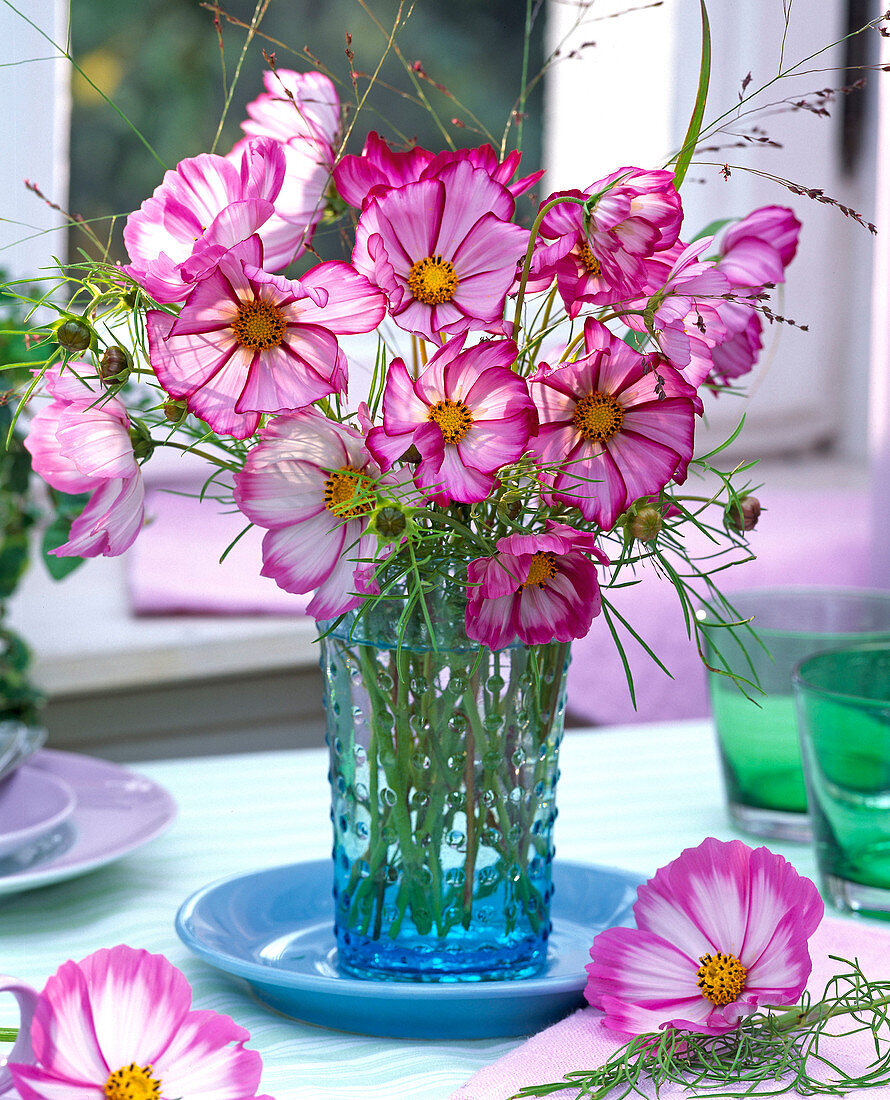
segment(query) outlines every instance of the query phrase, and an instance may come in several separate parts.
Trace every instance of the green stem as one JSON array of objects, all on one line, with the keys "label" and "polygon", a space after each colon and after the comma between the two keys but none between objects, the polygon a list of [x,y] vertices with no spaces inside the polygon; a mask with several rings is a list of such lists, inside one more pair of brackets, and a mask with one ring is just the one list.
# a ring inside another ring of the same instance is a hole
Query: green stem
[{"label": "green stem", "polygon": [[520,92],[517,111],[518,119],[516,145],[516,150],[521,151],[522,147],[524,115],[528,90],[528,74],[532,20],[532,0],[526,0],[526,10],[524,34]]},{"label": "green stem", "polygon": [[221,468],[237,472],[241,467],[237,464],[226,461],[209,453],[191,446],[183,444],[173,440],[154,440],[155,445],[169,447],[188,453],[193,454],[204,459]]},{"label": "green stem", "polygon": [[590,200],[569,196],[561,196],[551,200],[542,207],[532,225],[517,296],[513,327],[513,336],[515,340],[520,330],[522,309],[534,250],[534,244],[544,218],[552,208],[563,203],[571,203],[584,206]]},{"label": "green stem", "polygon": [[19,1029],[13,1028],[0,1028],[0,1042],[5,1043],[13,1043],[17,1038],[19,1033]]}]

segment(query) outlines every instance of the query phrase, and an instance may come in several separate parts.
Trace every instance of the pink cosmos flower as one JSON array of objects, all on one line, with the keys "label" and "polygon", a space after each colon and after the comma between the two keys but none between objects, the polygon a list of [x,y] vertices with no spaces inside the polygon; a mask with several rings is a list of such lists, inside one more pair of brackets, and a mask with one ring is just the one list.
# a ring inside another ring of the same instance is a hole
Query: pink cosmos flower
[{"label": "pink cosmos flower", "polygon": [[401,358],[390,364],[383,397],[383,426],[370,429],[366,445],[385,469],[391,467],[413,444],[422,456],[415,472],[415,484],[442,507],[453,501],[468,502],[483,501],[497,482],[495,471],[521,457],[538,420],[525,381],[510,368],[518,353],[512,340],[485,341],[464,351],[465,337],[456,337],[438,350],[414,382]]},{"label": "pink cosmos flower", "polygon": [[446,165],[437,176],[387,190],[367,204],[358,222],[352,263],[385,293],[393,320],[405,330],[440,344],[444,334],[455,335],[475,329],[502,333],[505,296],[513,282],[516,263],[527,247],[528,232],[510,221],[514,211],[514,198],[482,168],[475,168],[466,160]]},{"label": "pink cosmos flower", "polygon": [[768,283],[776,284],[784,281],[785,270],[796,254],[801,225],[789,208],[775,206],[757,208],[746,217],[730,224],[722,229],[716,239],[719,270],[724,273],[733,285],[741,287],[762,287]]},{"label": "pink cosmos flower", "polygon": [[606,566],[610,560],[596,547],[594,536],[565,525],[548,521],[545,533],[506,535],[497,542],[497,553],[494,557],[476,559],[468,565],[468,600],[465,615],[466,635],[493,650],[501,649],[518,639],[528,645],[564,642],[587,635],[594,617],[601,611],[601,600],[595,565],[589,554]]},{"label": "pink cosmos flower", "polygon": [[251,138],[271,138],[280,144],[285,163],[285,174],[281,189],[275,200],[275,211],[264,224],[261,231],[267,270],[281,270],[304,252],[324,211],[324,196],[332,171],[340,121],[340,103],[334,86],[329,78],[318,72],[300,73],[285,69],[264,72],[265,93],[247,105],[248,119],[241,124],[247,138],[236,144],[228,158],[235,164]]},{"label": "pink cosmos flower", "polygon": [[48,981],[37,1002],[31,1028],[34,1063],[11,1063],[9,1069],[22,1100],[123,1100],[130,1097],[186,1097],[190,1100],[273,1100],[268,1095],[257,1096],[262,1069],[261,1055],[243,1046],[250,1034],[228,1017],[209,1010],[191,1010],[191,989],[183,974],[162,956],[123,946],[100,950],[78,963],[69,960]]},{"label": "pink cosmos flower", "polygon": [[576,317],[584,305],[599,306],[639,297],[646,285],[648,275],[643,259],[672,247],[677,240],[682,220],[682,206],[670,172],[623,168],[582,191],[557,192],[544,200],[543,207],[557,197],[572,196],[585,201],[600,194],[588,216],[582,203],[563,202],[548,211],[541,224],[541,242],[536,249],[532,271],[536,283],[556,276],[558,290],[570,317]]},{"label": "pink cosmos flower", "polygon": [[94,371],[87,362],[69,362],[64,370],[53,366],[44,375],[43,384],[53,399],[34,416],[24,444],[32,457],[32,467],[53,489],[70,494],[91,493],[90,499],[71,527],[68,541],[51,552],[56,556],[119,556],[133,544],[144,523],[144,485],[129,434],[129,420],[124,405],[101,387],[93,388],[83,379]]},{"label": "pink cosmos flower", "polygon": [[812,881],[800,876],[786,860],[763,847],[753,850],[739,841],[721,842],[710,837],[696,848],[688,849],[641,887],[634,907],[637,928],[613,928],[597,935],[592,946],[585,997],[605,1012],[605,1025],[630,1036],[672,1026],[715,1036],[729,1031],[759,1006],[795,1004],[803,991],[812,966],[806,943],[822,919],[824,906]]},{"label": "pink cosmos flower", "polygon": [[330,619],[361,604],[354,573],[364,559],[372,558],[377,539],[364,535],[376,498],[375,486],[381,475],[358,432],[309,409],[275,419],[262,431],[259,444],[249,452],[244,468],[235,476],[235,502],[251,522],[268,529],[263,541],[263,574],[290,593],[316,591],[306,610],[317,619]]},{"label": "pink cosmos flower", "polygon": [[516,198],[532,187],[543,174],[542,170],[513,183],[509,182],[517,170],[521,159],[521,154],[514,150],[500,163],[491,145],[484,145],[474,149],[464,149],[436,154],[417,146],[404,151],[393,151],[387,142],[374,132],[370,132],[367,138],[361,156],[349,155],[341,158],[334,170],[334,180],[341,197],[353,206],[364,207],[368,200],[386,190],[425,178],[433,178],[447,165],[463,160],[474,167],[483,168],[493,180],[503,185]]},{"label": "pink cosmos flower", "polygon": [[531,446],[546,466],[541,475],[553,498],[577,507],[584,517],[608,531],[625,508],[641,497],[657,494],[670,480],[684,481],[693,446],[695,393],[678,372],[654,356],[642,356],[590,317],[584,327],[585,355],[576,361],[552,368],[545,363],[532,378],[530,388],[540,416],[539,434]]},{"label": "pink cosmos flower", "polygon": [[734,297],[716,304],[726,334],[710,352],[712,367],[708,382],[721,387],[748,372],[756,360],[761,347],[762,322],[752,299],[764,290],[766,285],[784,282],[786,268],[796,253],[800,224],[787,207],[762,207],[722,230],[715,241],[718,258],[716,269],[729,279]]},{"label": "pink cosmos flower", "polygon": [[154,194],[129,216],[122,235],[132,263],[125,271],[159,303],[180,302],[218,255],[262,229],[276,209],[273,204],[284,184],[286,161],[279,143],[268,138],[249,142],[242,150],[237,166],[222,156],[204,154],[184,160],[173,170],[167,172]]},{"label": "pink cosmos flower", "polygon": [[334,334],[354,334],[373,330],[385,314],[383,296],[346,263],[335,261],[316,265],[298,282],[262,270],[263,254],[259,238],[253,237],[220,256],[212,269],[192,289],[178,317],[159,311],[147,312],[150,362],[162,386],[174,397],[187,400],[188,408],[218,432],[245,439],[257,429],[261,414],[294,410],[347,387],[347,363]]}]

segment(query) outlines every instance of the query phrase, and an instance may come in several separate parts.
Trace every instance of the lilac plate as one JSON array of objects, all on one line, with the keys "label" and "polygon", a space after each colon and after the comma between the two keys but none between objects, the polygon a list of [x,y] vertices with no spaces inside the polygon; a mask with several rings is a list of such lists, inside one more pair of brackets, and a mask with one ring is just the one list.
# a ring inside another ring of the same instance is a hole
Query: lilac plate
[{"label": "lilac plate", "polygon": [[70,818],[0,860],[0,897],[65,880],[105,865],[127,854],[158,835],[173,821],[176,813],[175,803],[167,791],[146,777],[113,763],[89,756],[53,750],[41,750],[31,758],[26,768],[67,784],[74,791],[75,805]]},{"label": "lilac plate", "polygon": [[77,800],[70,785],[62,779],[30,764],[19,767],[0,783],[0,860],[20,850],[33,841],[59,827],[73,812]]}]

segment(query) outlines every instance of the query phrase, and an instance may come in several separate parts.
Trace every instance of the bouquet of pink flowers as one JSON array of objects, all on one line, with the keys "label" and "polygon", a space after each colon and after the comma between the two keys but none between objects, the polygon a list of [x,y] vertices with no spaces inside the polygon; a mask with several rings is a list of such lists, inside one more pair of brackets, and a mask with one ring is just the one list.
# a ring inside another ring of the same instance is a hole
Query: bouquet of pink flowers
[{"label": "bouquet of pink flowers", "polygon": [[[518,222],[515,201],[540,182],[542,171],[516,179],[521,155],[482,147],[442,152],[395,148],[372,132],[360,156],[340,154],[341,104],[328,76],[271,68],[243,126],[245,136],[228,155],[200,154],[181,162],[127,221],[123,236],[131,263],[122,267],[95,262],[75,272],[76,292],[46,336],[49,353],[37,383],[50,399],[33,417],[26,442],[35,468],[55,491],[89,497],[55,554],[85,557],[124,553],[145,521],[141,467],[158,445],[199,452],[214,466],[209,495],[232,500],[248,521],[265,529],[262,572],[290,593],[314,593],[308,612],[332,620],[379,594],[402,591],[410,609],[443,584],[465,593],[467,636],[488,647],[570,641],[587,633],[619,568],[684,550],[679,531],[690,519],[729,549],[742,547],[752,513],[725,477],[714,524],[680,494],[692,457],[702,391],[732,388],[758,358],[764,301],[795,254],[800,224],[786,207],[765,207],[695,240],[684,223],[677,170],[623,167],[582,189],[547,194],[529,228]],[[354,234],[351,262],[320,260],[296,278],[282,273],[308,252],[316,225],[343,209]],[[346,403],[351,369],[339,338],[374,333],[365,366]]]}]

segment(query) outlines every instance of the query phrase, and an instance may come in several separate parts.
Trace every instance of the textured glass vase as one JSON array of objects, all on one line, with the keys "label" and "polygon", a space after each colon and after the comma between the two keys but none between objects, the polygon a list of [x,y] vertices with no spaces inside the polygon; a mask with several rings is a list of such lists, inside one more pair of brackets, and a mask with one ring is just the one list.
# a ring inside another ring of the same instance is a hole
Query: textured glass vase
[{"label": "textured glass vase", "polygon": [[466,639],[462,605],[428,605],[430,622],[418,613],[400,627],[401,601],[386,599],[356,621],[349,615],[321,641],[321,663],[324,676],[332,797],[335,923],[339,968],[356,977],[421,981],[500,979],[533,975],[545,962],[549,932],[558,748],[562,737],[568,655],[566,645],[516,646],[493,653]]}]

